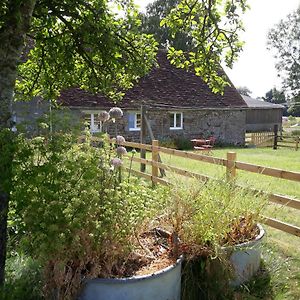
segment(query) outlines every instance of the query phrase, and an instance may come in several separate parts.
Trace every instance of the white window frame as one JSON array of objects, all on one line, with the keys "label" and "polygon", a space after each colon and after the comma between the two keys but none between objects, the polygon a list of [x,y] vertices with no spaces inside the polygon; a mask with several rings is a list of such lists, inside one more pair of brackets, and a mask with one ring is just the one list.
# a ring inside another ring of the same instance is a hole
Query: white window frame
[{"label": "white window frame", "polygon": [[130,115],[134,115],[134,127],[130,127],[128,126],[129,131],[140,131],[141,129],[141,127],[138,127],[137,124],[138,123],[137,120],[137,118],[138,120],[137,115],[140,115],[140,120],[141,118],[141,113],[139,112],[129,112]]},{"label": "white window frame", "polygon": [[86,114],[87,115],[89,115],[90,125],[90,129],[89,129],[91,133],[96,133],[103,132],[101,131],[102,129],[102,124],[100,124],[100,128],[99,129],[98,125],[96,129],[95,122],[95,116],[101,111],[84,111],[82,112]]},{"label": "white window frame", "polygon": [[[170,130],[182,130],[183,128],[183,113],[181,112],[172,111],[174,112],[169,112],[170,115],[174,114],[173,115],[173,124],[170,124]],[[180,126],[175,126],[177,125],[176,123],[177,115],[180,115]]]}]

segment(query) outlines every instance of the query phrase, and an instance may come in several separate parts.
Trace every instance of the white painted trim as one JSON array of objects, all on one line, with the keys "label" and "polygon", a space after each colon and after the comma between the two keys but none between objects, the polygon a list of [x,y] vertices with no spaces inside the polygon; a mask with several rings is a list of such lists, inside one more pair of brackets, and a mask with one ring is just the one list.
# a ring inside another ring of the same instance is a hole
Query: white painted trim
[{"label": "white painted trim", "polygon": [[137,116],[139,113],[141,119],[141,113],[136,111],[132,111],[130,112],[129,113],[129,114],[134,115],[134,127],[131,127],[131,129],[128,125],[128,130],[131,131],[139,131],[142,129],[139,127],[137,127]]},{"label": "white painted trim", "polygon": [[[174,111],[170,111],[169,114],[173,114],[173,126],[170,126],[170,130],[182,130],[183,128],[183,112]],[[179,114],[180,114],[181,118],[180,119],[180,126],[178,127],[174,127],[174,125],[176,122],[176,115]]]}]

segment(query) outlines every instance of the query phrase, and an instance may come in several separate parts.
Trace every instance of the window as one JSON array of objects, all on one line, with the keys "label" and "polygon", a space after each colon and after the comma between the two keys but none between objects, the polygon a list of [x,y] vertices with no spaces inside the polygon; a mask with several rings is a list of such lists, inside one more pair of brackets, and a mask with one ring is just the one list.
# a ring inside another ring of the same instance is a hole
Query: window
[{"label": "window", "polygon": [[141,114],[137,112],[131,112],[133,113],[129,113],[128,124],[129,131],[140,131],[141,127]]},{"label": "window", "polygon": [[183,113],[179,112],[174,112],[170,113],[170,129],[183,129]]},{"label": "window", "polygon": [[88,128],[89,128],[91,133],[95,133],[103,131],[102,130],[102,123],[99,119],[98,121],[98,113],[90,113],[85,115],[85,123],[88,124]]}]

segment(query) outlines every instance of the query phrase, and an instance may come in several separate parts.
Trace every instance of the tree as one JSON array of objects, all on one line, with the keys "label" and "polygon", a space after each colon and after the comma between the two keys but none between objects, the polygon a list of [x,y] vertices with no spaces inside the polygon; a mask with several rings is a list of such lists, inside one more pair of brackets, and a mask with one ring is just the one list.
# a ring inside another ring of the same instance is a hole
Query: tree
[{"label": "tree", "polygon": [[288,113],[293,116],[298,117],[300,117],[300,95],[296,96],[295,96],[291,99],[290,100],[290,105],[288,109]]},{"label": "tree", "polygon": [[[123,90],[131,86],[132,82],[148,71],[154,61],[156,47],[153,38],[148,35],[140,34],[138,14],[130,0],[2,0],[0,6],[0,127],[1,134],[0,147],[0,278],[0,284],[3,283],[6,252],[6,233],[10,186],[10,175],[12,164],[14,137],[10,134],[11,112],[11,105],[14,95],[23,97],[40,96],[47,99],[56,99],[61,89],[74,85],[94,92],[101,91],[113,97],[120,96]],[[219,76],[219,65],[224,60],[230,67],[242,47],[237,34],[243,28],[239,17],[247,8],[245,0],[182,0],[160,24],[168,26],[172,35],[186,32],[193,40],[193,49],[187,58],[182,51],[173,47],[169,49],[169,57],[173,63],[180,67],[191,68],[208,83],[214,91],[220,91],[227,83],[225,78]],[[113,13],[119,8],[120,14]]]},{"label": "tree", "polygon": [[276,104],[286,103],[286,99],[284,91],[276,90],[278,89],[274,88],[270,90],[265,94],[265,97],[263,97],[264,101]]},{"label": "tree", "polygon": [[242,95],[246,96],[250,96],[252,93],[249,88],[245,86],[240,86],[242,87],[237,87],[237,91]]},{"label": "tree", "polygon": [[296,97],[300,92],[300,6],[298,9],[290,14],[284,19],[279,22],[268,34],[268,45],[269,49],[275,50],[275,57],[277,61],[276,67],[283,81],[283,85],[285,89],[289,91]]},{"label": "tree", "polygon": [[167,26],[160,26],[160,22],[169,15],[172,9],[174,9],[180,2],[180,0],[157,0],[152,3],[148,4],[145,14],[141,14],[142,18],[142,28],[143,32],[154,35],[154,37],[159,44],[159,48],[167,48],[168,46],[172,46],[177,49],[188,51],[192,50],[192,40],[191,36],[187,33],[183,32],[178,32],[173,38],[170,31]]}]

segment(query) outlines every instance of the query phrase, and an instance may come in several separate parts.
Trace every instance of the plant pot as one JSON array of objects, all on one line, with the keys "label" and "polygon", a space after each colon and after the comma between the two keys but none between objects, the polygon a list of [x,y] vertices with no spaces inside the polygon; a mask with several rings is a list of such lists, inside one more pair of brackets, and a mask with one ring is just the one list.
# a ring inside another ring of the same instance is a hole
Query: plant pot
[{"label": "plant pot", "polygon": [[[123,278],[99,278],[88,280],[86,282],[79,300],[180,300],[181,294],[181,270],[183,258],[182,255],[174,264],[151,274],[134,276]],[[164,238],[170,238],[170,233],[160,228],[155,228],[154,231]]]},{"label": "plant pot", "polygon": [[258,236],[254,240],[237,245],[233,247],[224,247],[227,253],[230,253],[230,261],[232,265],[234,273],[234,278],[229,284],[233,286],[238,286],[242,284],[251,279],[252,276],[256,274],[260,266],[261,256],[261,245],[265,232],[261,225],[257,223],[258,229],[259,227],[259,232]]},{"label": "plant pot", "polygon": [[180,300],[181,286],[181,267],[183,258],[181,256],[176,262],[176,263],[164,269],[149,275],[137,276],[126,278],[98,279],[87,280],[82,294],[79,299],[82,300]]}]

